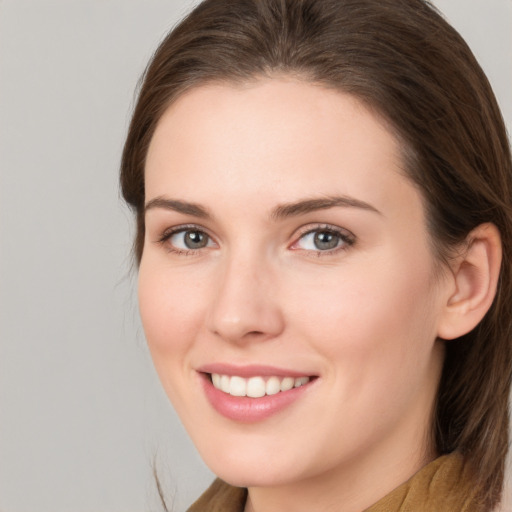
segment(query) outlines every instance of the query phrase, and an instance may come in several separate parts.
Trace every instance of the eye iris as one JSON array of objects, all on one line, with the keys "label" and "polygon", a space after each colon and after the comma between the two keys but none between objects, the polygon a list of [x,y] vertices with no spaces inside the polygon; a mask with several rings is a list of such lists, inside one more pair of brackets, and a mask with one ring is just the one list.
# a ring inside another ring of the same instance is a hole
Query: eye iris
[{"label": "eye iris", "polygon": [[314,238],[314,244],[316,248],[320,250],[324,250],[333,249],[337,247],[339,240],[339,236],[334,233],[326,231],[323,231],[315,233]]},{"label": "eye iris", "polygon": [[190,249],[197,249],[201,248],[206,247],[207,243],[207,237],[204,233],[197,231],[186,231],[184,238],[185,245]]}]

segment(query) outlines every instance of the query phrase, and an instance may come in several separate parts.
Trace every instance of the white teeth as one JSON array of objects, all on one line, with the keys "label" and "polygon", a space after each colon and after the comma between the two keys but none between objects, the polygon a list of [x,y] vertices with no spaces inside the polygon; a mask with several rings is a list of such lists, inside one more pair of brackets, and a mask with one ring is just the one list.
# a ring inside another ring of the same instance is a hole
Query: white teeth
[{"label": "white teeth", "polygon": [[300,378],[286,377],[282,378],[274,376],[269,377],[266,381],[265,378],[258,376],[247,379],[237,376],[232,376],[217,374],[211,374],[213,386],[218,389],[233,396],[241,397],[246,396],[253,398],[259,398],[268,395],[273,395],[281,392],[290,390],[295,387],[299,387],[305,385],[310,381],[310,377],[298,377]]},{"label": "white teeth", "polygon": [[287,391],[293,388],[294,386],[295,379],[291,377],[287,377],[283,379],[280,386],[280,390],[283,391]]},{"label": "white teeth", "polygon": [[230,379],[229,393],[234,396],[246,396],[247,392],[247,387],[246,380],[240,377],[234,376]]},{"label": "white teeth", "polygon": [[228,393],[230,393],[230,377],[226,375],[222,375],[220,378],[220,388],[223,392]]},{"label": "white teeth", "polygon": [[221,387],[220,382],[221,382],[221,378],[219,374],[212,374],[212,379],[214,387],[215,387],[218,389],[222,388]]},{"label": "white teeth", "polygon": [[258,398],[264,396],[266,391],[265,380],[261,377],[251,377],[247,382],[247,396],[254,398]]},{"label": "white teeth", "polygon": [[294,387],[299,387],[304,385],[308,383],[306,382],[309,382],[309,378],[307,377],[299,377],[301,378],[296,378],[294,383]]},{"label": "white teeth", "polygon": [[280,392],[280,380],[276,377],[270,377],[266,384],[266,394],[268,395],[272,395],[276,394]]}]

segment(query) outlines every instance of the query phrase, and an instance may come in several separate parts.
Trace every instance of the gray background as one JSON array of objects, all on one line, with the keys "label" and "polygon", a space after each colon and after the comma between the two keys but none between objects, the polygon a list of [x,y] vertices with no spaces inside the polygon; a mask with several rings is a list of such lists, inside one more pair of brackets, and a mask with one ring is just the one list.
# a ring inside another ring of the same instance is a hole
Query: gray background
[{"label": "gray background", "polygon": [[[161,36],[192,6],[193,0],[0,0],[0,512],[136,512],[160,510],[152,476],[152,466],[156,464],[175,511],[182,512],[213,476],[204,468],[166,399],[153,372],[138,319],[134,275],[130,274],[131,216],[120,200],[117,182],[118,162],[138,78]],[[512,117],[512,0],[437,0],[437,4],[468,41],[487,72],[501,104],[510,131]]]}]

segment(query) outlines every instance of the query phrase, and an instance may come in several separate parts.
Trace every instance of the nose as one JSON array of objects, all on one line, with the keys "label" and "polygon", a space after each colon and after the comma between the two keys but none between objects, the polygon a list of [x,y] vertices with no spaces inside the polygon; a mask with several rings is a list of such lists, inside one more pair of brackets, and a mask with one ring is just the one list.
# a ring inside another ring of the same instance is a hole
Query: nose
[{"label": "nose", "polygon": [[216,335],[229,342],[243,344],[251,341],[264,341],[278,336],[284,330],[284,319],[277,297],[277,283],[271,268],[270,262],[266,263],[262,259],[258,260],[255,256],[247,257],[241,257],[224,262],[216,278],[215,295],[212,300],[207,320],[207,328]]}]

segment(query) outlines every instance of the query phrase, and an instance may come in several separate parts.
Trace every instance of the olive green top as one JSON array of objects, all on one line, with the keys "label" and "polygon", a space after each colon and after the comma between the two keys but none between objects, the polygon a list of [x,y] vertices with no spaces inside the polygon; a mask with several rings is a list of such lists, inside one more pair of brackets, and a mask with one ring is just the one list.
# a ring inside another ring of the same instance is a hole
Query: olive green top
[{"label": "olive green top", "polygon": [[[438,458],[423,468],[410,479],[366,510],[365,512],[477,512],[481,510],[475,501],[476,490],[471,484],[471,478],[464,466],[462,457],[457,454],[450,454]],[[187,512],[243,512],[247,497],[247,489],[231,486],[217,478],[203,495],[189,508]]]}]

